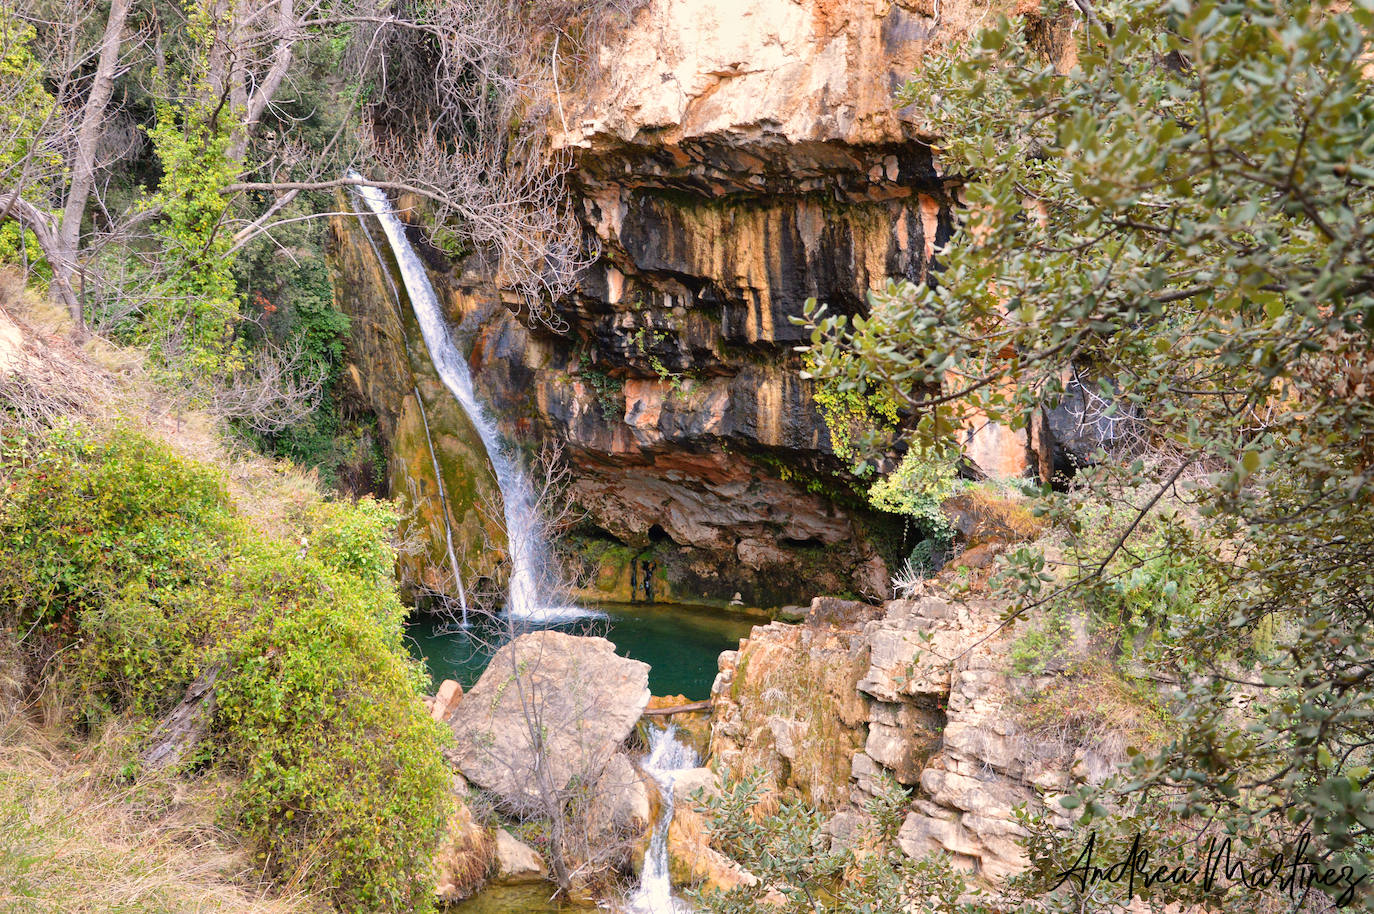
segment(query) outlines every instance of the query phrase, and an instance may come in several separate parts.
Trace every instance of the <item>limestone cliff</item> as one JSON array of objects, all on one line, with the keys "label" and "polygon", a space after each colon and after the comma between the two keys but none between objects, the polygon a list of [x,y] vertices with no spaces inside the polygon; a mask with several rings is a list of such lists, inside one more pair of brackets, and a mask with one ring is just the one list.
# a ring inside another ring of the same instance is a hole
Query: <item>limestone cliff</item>
[{"label": "limestone cliff", "polygon": [[[1085,640],[1065,645],[1061,665],[1073,672],[1018,673],[1012,655],[1016,634],[1000,627],[1002,606],[987,599],[958,598],[937,589],[919,599],[889,601],[879,607],[818,597],[802,625],[778,622],[756,627],[736,652],[723,653],[713,693],[712,765],[735,777],[762,768],[775,789],[795,790],[832,813],[830,831],[843,842],[862,822],[864,805],[886,775],[914,791],[899,837],[901,848],[914,857],[948,851],[956,864],[993,884],[1024,867],[1014,807],[1043,812],[1065,827],[1072,816],[1052,801],[1076,781],[1100,780],[1119,759],[1133,721],[1131,709],[1089,692],[1089,687],[1107,692],[1111,678],[1093,680],[1091,652]],[[1097,714],[1105,721],[1089,735],[1076,726],[1075,717]],[[1064,697],[1064,707],[1044,707],[1046,698]],[[1036,707],[1053,721],[1036,720]]]},{"label": "limestone cliff", "polygon": [[[599,49],[597,75],[558,95],[556,147],[571,158],[574,199],[597,258],[572,297],[556,304],[564,332],[527,326],[479,254],[457,263],[431,250],[427,254],[452,324],[467,342],[474,378],[509,439],[528,447],[560,441],[574,470],[573,496],[588,512],[580,541],[598,594],[628,598],[633,568],[656,561],[656,595],[677,600],[727,600],[738,591],[750,605],[777,606],[819,592],[886,596],[889,566],[909,551],[900,521],[872,513],[844,478],[794,348],[804,335],[793,322],[811,295],[848,314],[863,310],[867,291],[895,277],[926,280],[935,250],[950,236],[949,193],[907,112],[896,110],[891,93],[915,68],[931,29],[933,9],[874,0],[650,0]],[[382,354],[364,341],[353,350],[361,385],[380,410],[395,412],[404,386],[375,384]],[[1025,438],[984,429],[972,454],[995,450],[1000,472],[1026,468]],[[352,291],[375,281],[344,260],[344,285]],[[346,303],[367,327],[373,292]],[[426,458],[402,441],[395,444],[407,468]]]}]

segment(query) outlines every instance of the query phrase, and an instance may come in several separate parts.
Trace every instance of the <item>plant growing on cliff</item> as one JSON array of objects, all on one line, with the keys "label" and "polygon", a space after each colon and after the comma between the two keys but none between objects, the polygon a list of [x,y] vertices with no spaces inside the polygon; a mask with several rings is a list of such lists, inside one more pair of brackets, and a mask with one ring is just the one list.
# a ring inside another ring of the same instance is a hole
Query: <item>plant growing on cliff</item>
[{"label": "plant growing on cliff", "polygon": [[911,801],[910,793],[888,777],[864,808],[864,824],[840,844],[825,831],[826,815],[797,797],[782,796],[773,811],[760,813],[764,773],[758,772],[740,781],[726,781],[718,795],[696,799],[707,816],[712,843],[756,877],[759,882],[725,892],[710,889],[693,892],[693,900],[708,914],[740,914],[772,909],[784,914],[812,914],[821,910],[842,914],[917,910],[949,914],[973,914],[988,910],[978,904],[978,891],[944,858],[912,859],[897,845],[897,835]]},{"label": "plant growing on cliff", "polygon": [[[813,354],[808,352],[802,377],[815,379],[813,396],[829,433],[831,447],[836,456],[852,464],[852,472],[860,476],[871,475],[871,470],[861,456],[889,443],[896,430],[899,418],[898,401],[881,387],[861,378],[839,379],[828,376]],[[815,303],[808,299],[808,309]]]},{"label": "plant growing on cliff", "polygon": [[[945,172],[962,180],[962,230],[933,285],[891,284],[862,321],[813,310],[812,358],[820,381],[857,391],[881,377],[884,390],[920,418],[914,434],[927,442],[948,439],[971,408],[1018,429],[1061,401],[1065,365],[1095,380],[1103,397],[1140,416],[1152,452],[1127,464],[1104,463],[1080,473],[1075,485],[1111,498],[1130,489],[1135,517],[1091,564],[1054,580],[1028,551],[1019,554],[1020,614],[1067,593],[1101,587],[1146,564],[1134,549],[1142,522],[1170,500],[1189,504],[1228,548],[1215,552],[1199,537],[1181,537],[1177,547],[1225,589],[1211,592],[1174,636],[1181,648],[1158,671],[1178,683],[1180,736],[1134,762],[1134,786],[1276,849],[1305,828],[1317,835],[1316,853],[1352,854],[1364,873],[1374,864],[1374,782],[1368,748],[1374,740],[1374,511],[1374,399],[1368,395],[1374,376],[1374,99],[1364,75],[1374,14],[1368,4],[1172,0],[1164,3],[1081,4],[1059,68],[1039,55],[1035,29],[1003,20],[962,51],[935,57],[901,95],[928,112]],[[1247,669],[1238,646],[1266,627],[1275,633],[1261,669]],[[1241,689],[1255,696],[1241,715],[1231,701]],[[1100,815],[1106,808],[1085,796],[1082,809]]]},{"label": "plant growing on cliff", "polygon": [[922,535],[940,549],[949,546],[953,538],[953,528],[941,505],[958,490],[957,465],[949,456],[931,452],[923,454],[911,449],[904,455],[896,470],[875,482],[869,489],[869,502],[880,510],[902,515],[914,521]]}]

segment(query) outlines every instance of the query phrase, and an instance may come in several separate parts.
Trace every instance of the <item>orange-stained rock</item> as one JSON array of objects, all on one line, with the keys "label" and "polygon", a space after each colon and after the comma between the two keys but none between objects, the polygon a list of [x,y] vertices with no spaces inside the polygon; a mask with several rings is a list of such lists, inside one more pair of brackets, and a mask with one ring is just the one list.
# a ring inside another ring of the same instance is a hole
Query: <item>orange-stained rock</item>
[{"label": "orange-stained rock", "polygon": [[463,696],[462,686],[454,680],[449,679],[443,681],[430,704],[431,714],[434,720],[441,722],[447,721],[457,707]]}]

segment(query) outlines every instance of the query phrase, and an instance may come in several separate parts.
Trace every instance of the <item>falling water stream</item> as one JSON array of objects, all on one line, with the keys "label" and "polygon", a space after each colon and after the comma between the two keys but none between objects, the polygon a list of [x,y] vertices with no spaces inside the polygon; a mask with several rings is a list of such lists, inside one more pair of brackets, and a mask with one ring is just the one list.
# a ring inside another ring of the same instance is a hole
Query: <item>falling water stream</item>
[{"label": "falling water stream", "polygon": [[699,762],[696,751],[676,738],[676,726],[670,725],[664,729],[652,728],[649,735],[650,751],[643,763],[643,768],[658,784],[662,798],[660,815],[654,826],[646,853],[640,883],[628,904],[628,914],[691,914],[692,908],[673,894],[670,880],[667,841],[674,810],[674,782],[679,771],[696,767]]},{"label": "falling water stream", "polygon": [[[486,449],[501,492],[512,567],[507,610],[511,619],[534,624],[555,624],[572,619],[603,614],[573,606],[549,606],[539,595],[550,591],[548,551],[530,482],[517,460],[503,447],[496,427],[475,394],[467,362],[453,342],[427,272],[405,235],[405,226],[395,214],[385,194],[378,188],[358,187],[362,199],[379,220],[392,249],[434,367],[476,429]],[[651,834],[639,886],[628,901],[629,914],[691,914],[691,907],[671,893],[667,840],[674,807],[673,784],[678,772],[698,766],[697,752],[677,739],[674,725],[664,729],[654,728],[650,735],[650,751],[642,765],[659,786],[662,797],[661,812]]]},{"label": "falling water stream", "polygon": [[378,217],[393,252],[434,368],[477,430],[492,466],[501,494],[511,563],[507,611],[511,619],[527,623],[548,624],[595,614],[575,606],[550,606],[539,595],[559,589],[548,578],[553,568],[530,482],[520,464],[503,445],[496,426],[476,396],[467,362],[451,338],[440,305],[422,262],[405,235],[405,228],[382,189],[362,186],[357,189],[368,208]]}]

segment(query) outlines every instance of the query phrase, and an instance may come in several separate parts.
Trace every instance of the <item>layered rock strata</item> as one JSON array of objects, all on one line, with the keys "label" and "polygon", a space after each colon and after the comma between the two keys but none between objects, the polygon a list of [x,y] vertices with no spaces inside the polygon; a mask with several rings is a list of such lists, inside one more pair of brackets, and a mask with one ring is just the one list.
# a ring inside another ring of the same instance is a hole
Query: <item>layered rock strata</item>
[{"label": "layered rock strata", "polygon": [[918,599],[889,601],[880,607],[817,598],[805,623],[758,626],[736,652],[723,653],[713,695],[712,762],[721,772],[739,776],[759,767],[770,773],[774,788],[795,790],[832,812],[831,833],[840,841],[858,829],[866,800],[883,790],[886,778],[912,789],[912,802],[898,836],[901,847],[914,857],[945,851],[960,866],[993,883],[1018,871],[1026,862],[1016,839],[1022,832],[1013,811],[1017,806],[1043,811],[1065,826],[1070,815],[1053,801],[1077,778],[1102,777],[1110,767],[1088,748],[1077,752],[1025,725],[1013,695],[1026,680],[1011,673],[1013,635],[1000,628],[1000,605],[984,600],[961,601],[935,594]]},{"label": "layered rock strata", "polygon": [[[777,606],[820,591],[884,597],[889,570],[910,551],[900,522],[872,512],[845,477],[794,347],[806,338],[796,321],[811,296],[846,314],[864,310],[867,293],[894,278],[927,280],[935,252],[950,236],[949,193],[907,112],[897,110],[892,91],[917,67],[934,9],[870,0],[650,0],[598,50],[598,73],[559,94],[556,146],[570,158],[572,195],[597,258],[570,299],[557,303],[561,331],[529,326],[516,314],[515,297],[479,254],[458,262],[425,249],[450,320],[466,347],[479,393],[491,404],[506,437],[528,448],[560,443],[574,471],[571,495],[586,513],[580,541],[592,594],[622,599],[643,595],[646,570],[655,599],[726,601],[736,594],[753,606]],[[382,304],[376,292],[347,297],[378,280],[353,259],[340,259],[347,309],[360,317],[352,361],[359,388],[384,414],[404,414],[405,383],[378,383],[396,357],[365,337]],[[983,430],[973,454],[1006,474],[1027,468],[1025,435]],[[426,462],[415,441],[396,438],[392,449],[407,468]]]}]

